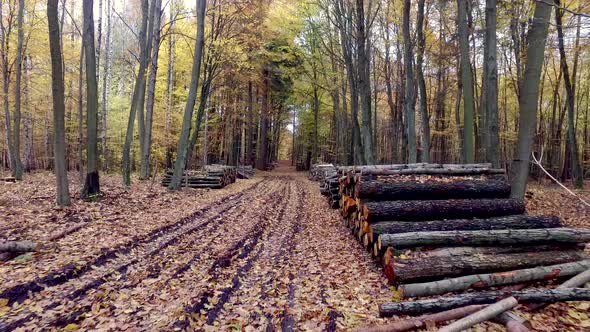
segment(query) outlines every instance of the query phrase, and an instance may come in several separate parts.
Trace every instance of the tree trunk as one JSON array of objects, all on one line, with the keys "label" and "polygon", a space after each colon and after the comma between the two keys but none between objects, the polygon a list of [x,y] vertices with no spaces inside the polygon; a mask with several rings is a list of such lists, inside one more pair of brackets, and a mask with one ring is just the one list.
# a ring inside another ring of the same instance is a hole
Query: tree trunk
[{"label": "tree trunk", "polygon": [[162,14],[161,9],[161,0],[154,0],[155,10],[153,14],[153,30],[151,33],[153,40],[152,45],[152,51],[150,71],[147,87],[147,99],[146,114],[144,151],[142,153],[141,162],[140,179],[148,179],[150,175],[150,163],[151,155],[153,119],[156,83],[158,66],[158,59],[160,42],[161,24],[160,19]]},{"label": "tree trunk", "polygon": [[185,107],[181,132],[177,147],[177,157],[175,162],[174,173],[170,184],[168,188],[171,190],[179,190],[181,182],[181,176],[186,166],[192,118],[194,107],[196,103],[197,88],[199,84],[200,73],[201,69],[201,62],[203,55],[206,0],[197,0],[197,36],[195,42],[195,48],[189,93]]},{"label": "tree trunk", "polygon": [[484,51],[485,67],[483,80],[484,84],[482,108],[484,108],[485,119],[484,138],[486,154],[486,161],[491,162],[494,168],[500,168],[499,148],[500,144],[499,137],[498,112],[498,78],[497,55],[497,8],[497,0],[486,0],[486,33]]},{"label": "tree trunk", "polygon": [[380,317],[390,317],[394,315],[411,315],[422,314],[428,312],[439,312],[469,305],[480,304],[488,304],[493,303],[505,297],[514,296],[521,303],[542,303],[547,302],[552,303],[570,301],[586,301],[590,300],[590,289],[571,288],[567,289],[531,289],[520,291],[494,291],[470,293],[448,297],[439,297],[434,299],[420,300],[410,302],[388,303],[381,304],[379,308]]},{"label": "tree trunk", "polygon": [[525,269],[487,274],[483,274],[471,275],[425,283],[409,284],[399,286],[405,297],[417,297],[437,295],[453,292],[458,292],[473,288],[485,288],[513,284],[518,284],[555,279],[576,275],[590,269],[590,260],[589,260],[545,266],[541,266]]},{"label": "tree trunk", "polygon": [[170,24],[169,28],[170,34],[168,37],[168,61],[167,80],[166,103],[165,126],[166,162],[166,168],[172,168],[171,156],[172,154],[172,149],[171,126],[172,112],[174,108],[174,85],[175,77],[174,73],[175,67],[175,36],[176,4],[176,0],[172,0],[170,3],[170,16],[169,20]]},{"label": "tree trunk", "polygon": [[579,189],[583,187],[583,176],[579,160],[579,156],[577,146],[577,141],[575,135],[575,93],[570,74],[565,51],[564,35],[562,25],[562,19],[564,12],[560,8],[561,4],[561,0],[554,0],[556,5],[555,9],[556,13],[555,18],[558,35],[558,41],[560,57],[560,66],[563,73],[565,87],[567,95],[566,101],[567,105],[568,125],[567,133],[571,172],[574,182],[575,187]]},{"label": "tree trunk", "polygon": [[391,246],[397,249],[408,248],[412,248],[424,246],[454,246],[458,245],[467,246],[489,246],[512,245],[518,246],[546,244],[571,244],[582,243],[590,241],[590,230],[566,228],[552,228],[548,229],[490,230],[464,231],[430,232],[391,234],[384,234],[378,237],[379,248],[383,249]]},{"label": "tree trunk", "polygon": [[16,71],[15,88],[15,101],[14,124],[14,148],[15,166],[14,177],[18,180],[22,180],[23,174],[23,167],[20,155],[20,148],[21,108],[21,98],[22,94],[21,87],[22,76],[24,36],[23,26],[25,2],[24,0],[19,0],[17,20],[17,43],[15,67]]},{"label": "tree trunk", "polygon": [[458,180],[460,181],[448,182],[431,181],[419,183],[413,181],[405,182],[398,182],[364,181],[358,182],[355,187],[355,198],[377,201],[396,200],[419,200],[468,199],[491,198],[508,198],[510,194],[510,186],[507,182],[499,180],[489,180],[485,181],[469,180]]},{"label": "tree trunk", "polygon": [[256,168],[260,170],[266,170],[267,165],[268,151],[268,126],[269,98],[269,79],[267,70],[263,70],[263,81],[262,103],[260,115],[260,133],[258,138],[258,142],[257,146],[258,150],[258,157],[256,163]]},{"label": "tree trunk", "polygon": [[110,89],[111,61],[112,52],[111,49],[112,21],[112,0],[107,0],[107,19],[105,46],[105,57],[103,77],[102,106],[102,155],[103,161],[102,168],[104,171],[108,171],[109,166],[107,142],[109,99]]},{"label": "tree trunk", "polygon": [[523,199],[525,194],[529,171],[531,154],[533,145],[537,119],[537,110],[539,95],[539,85],[544,56],[549,23],[551,11],[551,6],[544,2],[536,1],[535,8],[534,18],[527,37],[528,42],[526,68],[522,84],[522,88],[519,103],[520,113],[517,145],[511,170],[512,174],[512,190],[511,197],[519,199]]},{"label": "tree trunk", "polygon": [[473,73],[470,60],[469,33],[467,21],[467,12],[469,8],[468,0],[457,0],[458,6],[458,28],[461,64],[461,77],[463,92],[463,106],[464,112],[463,135],[463,158],[465,163],[472,163],[474,159],[474,115],[475,111],[474,98]]},{"label": "tree trunk", "polygon": [[100,190],[98,167],[98,143],[97,139],[98,129],[98,90],[96,70],[96,57],[94,41],[95,41],[94,33],[93,0],[83,0],[84,22],[84,29],[83,34],[84,38],[86,73],[86,94],[87,98],[86,103],[87,107],[87,174],[81,196],[85,198],[90,198],[98,194]]},{"label": "tree trunk", "polygon": [[60,33],[58,19],[58,0],[48,0],[47,5],[47,13],[52,73],[52,90],[53,102],[54,124],[55,171],[57,186],[57,203],[59,207],[70,205],[70,199],[66,163],[65,123],[64,122],[65,109],[63,71],[63,65],[61,49]]},{"label": "tree trunk", "polygon": [[22,253],[34,251],[37,249],[37,244],[31,241],[2,241],[4,242],[0,242],[0,252],[7,252]]},{"label": "tree trunk", "polygon": [[83,132],[84,91],[84,79],[83,81],[84,73],[84,61],[85,55],[84,46],[83,44],[80,51],[79,66],[78,89],[78,106],[77,123],[78,127],[77,148],[78,159],[79,181],[82,183],[84,180],[84,172],[83,148],[84,141]]},{"label": "tree trunk", "polygon": [[529,229],[552,228],[561,227],[561,223],[558,217],[554,216],[537,216],[515,215],[510,216],[486,219],[459,219],[426,221],[384,221],[373,223],[367,223],[367,232],[371,241],[376,240],[379,235],[384,234],[393,234],[413,232],[428,232],[460,230],[462,231],[475,230],[491,230],[514,229]]},{"label": "tree trunk", "polygon": [[[248,81],[248,95],[247,118],[247,123],[246,146],[246,158],[245,165],[254,165],[255,161],[254,136],[254,109],[253,111],[254,106],[253,85],[251,81]],[[293,130],[295,133],[295,122],[293,125]]]},{"label": "tree trunk", "polygon": [[367,202],[363,207],[363,215],[368,222],[373,222],[389,220],[433,220],[444,219],[479,218],[487,218],[504,216],[516,214],[521,214],[525,212],[525,206],[523,201],[514,199],[485,199],[471,200],[468,199],[464,200],[433,200],[399,201]]},{"label": "tree trunk", "polygon": [[417,61],[416,65],[417,69],[418,90],[420,99],[419,107],[420,111],[422,131],[421,136],[421,162],[430,162],[430,121],[428,113],[427,92],[426,82],[424,76],[424,57],[426,42],[424,31],[425,24],[424,20],[425,0],[418,0],[417,32],[418,48]]},{"label": "tree trunk", "polygon": [[370,69],[369,50],[367,44],[367,36],[369,32],[367,31],[365,15],[364,0],[356,0],[356,13],[357,19],[356,23],[357,31],[356,37],[357,47],[358,71],[358,83],[360,95],[360,102],[362,113],[362,123],[361,130],[363,151],[364,159],[367,164],[375,164],[374,147],[372,133],[372,109],[370,73]]},{"label": "tree trunk", "polygon": [[463,331],[467,329],[476,324],[480,323],[497,316],[502,313],[511,309],[518,305],[518,301],[513,296],[508,298],[504,299],[468,316],[456,321],[449,325],[439,329],[439,332],[458,332]]},{"label": "tree trunk", "polygon": [[411,0],[405,0],[403,10],[403,21],[402,25],[404,45],[404,54],[405,84],[404,111],[406,118],[406,128],[408,143],[408,162],[413,163],[417,162],[416,130],[415,129],[415,89],[413,69],[413,49],[410,32],[410,20]]},{"label": "tree trunk", "polygon": [[[10,167],[13,177],[15,177],[17,169],[16,161],[18,152],[16,151],[13,139],[12,123],[10,110],[9,93],[10,75],[8,55],[10,40],[10,29],[7,30],[3,20],[0,20],[0,37],[1,39],[0,54],[2,62],[3,97],[3,102],[5,117],[4,116],[5,125],[6,142]],[[3,17],[3,6],[0,6],[0,17]]]},{"label": "tree trunk", "polygon": [[24,109],[25,111],[23,125],[25,142],[24,143],[24,170],[29,172],[36,167],[35,162],[33,139],[33,123],[32,114],[30,108],[30,88],[32,64],[31,56],[26,56],[24,61],[25,77],[24,88],[23,92],[24,96]]}]

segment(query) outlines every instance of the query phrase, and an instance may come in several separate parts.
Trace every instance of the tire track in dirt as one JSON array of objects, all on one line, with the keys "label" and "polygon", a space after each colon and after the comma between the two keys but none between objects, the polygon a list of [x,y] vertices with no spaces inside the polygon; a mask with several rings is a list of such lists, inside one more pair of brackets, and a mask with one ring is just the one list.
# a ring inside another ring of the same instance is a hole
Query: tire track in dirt
[{"label": "tire track in dirt", "polygon": [[[66,266],[59,272],[53,272],[39,279],[12,287],[1,293],[0,297],[9,298],[9,303],[20,302],[30,295],[41,291],[46,288],[58,286],[66,283],[71,280],[81,277],[92,269],[106,264],[122,255],[129,255],[133,249],[143,244],[148,244],[177,230],[209,212],[215,213],[203,222],[182,231],[181,234],[175,235],[159,244],[148,252],[146,256],[154,256],[161,250],[178,242],[179,237],[195,232],[211,223],[214,218],[236,207],[233,203],[240,202],[247,193],[257,190],[262,184],[266,184],[269,180],[263,180],[240,192],[225,197],[221,200],[211,203],[188,216],[174,223],[160,227],[148,233],[145,239],[138,239],[138,235],[124,245],[104,252],[92,262],[78,268]],[[121,265],[71,293],[67,296],[67,300],[75,300],[84,295],[89,291],[105,283],[107,279],[116,274],[125,273],[130,266],[139,262],[140,258],[135,258],[130,261]],[[0,324],[0,331],[13,329],[40,316],[34,313],[28,315],[9,324],[4,322]],[[60,305],[60,301],[54,301],[46,309],[50,310]]]},{"label": "tire track in dirt", "polygon": [[[185,308],[185,312],[190,316],[200,313],[205,323],[210,325],[214,323],[222,309],[236,291],[240,290],[242,283],[242,279],[246,277],[254,265],[261,256],[270,237],[274,235],[272,229],[273,221],[282,220],[289,201],[288,195],[281,194],[274,198],[274,204],[269,204],[265,206],[265,210],[258,223],[257,230],[252,236],[241,252],[236,258],[237,262],[243,261],[243,264],[237,268],[235,272],[220,269],[214,265],[210,271],[212,276],[210,280],[215,282],[221,279],[223,274],[231,276],[231,281],[229,286],[221,289],[216,289],[219,287],[212,287],[203,292],[199,301],[193,305]],[[187,319],[175,322],[175,327],[184,329],[188,329],[190,323]],[[289,188],[283,184],[285,187],[284,191],[290,192]],[[278,211],[274,208],[279,204]],[[211,300],[215,300],[214,304]],[[285,178],[278,178],[282,180]]]}]

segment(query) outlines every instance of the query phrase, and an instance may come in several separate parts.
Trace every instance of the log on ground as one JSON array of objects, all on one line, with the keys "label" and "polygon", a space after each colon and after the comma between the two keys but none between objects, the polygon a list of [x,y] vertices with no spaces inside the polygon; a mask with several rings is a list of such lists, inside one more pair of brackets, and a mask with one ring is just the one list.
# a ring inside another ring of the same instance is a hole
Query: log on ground
[{"label": "log on ground", "polygon": [[393,234],[413,232],[447,231],[456,230],[490,230],[513,229],[529,229],[552,228],[562,227],[562,225],[558,217],[554,216],[538,216],[514,215],[510,216],[482,219],[457,219],[445,220],[423,221],[382,221],[374,223],[367,223],[366,227],[369,227],[365,231],[372,234],[373,239],[376,239],[378,235],[385,234]]},{"label": "log on ground", "polygon": [[4,241],[0,242],[0,252],[23,253],[28,252],[35,251],[37,248],[37,244],[31,241],[26,240],[24,241]]},{"label": "log on ground", "polygon": [[483,304],[490,304],[507,297],[513,296],[517,299],[519,303],[550,303],[570,301],[586,301],[590,300],[590,289],[578,288],[556,289],[536,288],[518,291],[493,291],[469,293],[453,296],[413,301],[395,302],[390,302],[384,303],[379,306],[379,313],[381,317],[390,317],[394,315],[417,315],[432,312],[439,312],[470,305]]},{"label": "log on ground", "polygon": [[590,242],[590,230],[569,228],[551,228],[545,229],[505,230],[454,231],[438,232],[418,232],[395,234],[383,234],[378,237],[378,243],[380,248],[394,247],[395,249],[408,248],[427,246],[492,246],[509,245],[520,246],[540,244],[570,244]]},{"label": "log on ground", "polygon": [[471,275],[431,282],[400,285],[400,289],[404,297],[418,297],[436,295],[454,292],[463,291],[470,288],[485,288],[495,286],[524,283],[542,280],[549,280],[576,275],[582,272],[590,269],[590,260],[581,261],[545,266],[541,266],[525,269],[494,273]]},{"label": "log on ground", "polygon": [[448,199],[469,199],[492,198],[509,198],[511,186],[507,181],[493,180],[482,181],[474,180],[462,180],[451,182],[429,181],[423,183],[419,183],[411,181],[395,182],[369,181],[362,181],[356,184],[355,189],[355,198],[371,200],[426,200],[431,199],[435,200]]},{"label": "log on ground", "polygon": [[426,281],[439,280],[445,277],[461,276],[467,274],[502,271],[507,271],[544,265],[551,265],[590,259],[588,255],[580,251],[563,251],[529,252],[506,254],[486,254],[466,256],[427,257],[412,259],[403,259],[391,256],[389,249],[383,259],[385,273],[389,281],[393,283],[406,283],[410,281]]},{"label": "log on ground", "polygon": [[517,299],[513,297],[509,297],[499,301],[483,309],[468,316],[458,320],[449,325],[439,329],[439,332],[458,332],[463,331],[469,328],[474,325],[495,317],[504,312],[515,307],[518,303]]},{"label": "log on ground", "polygon": [[363,215],[368,222],[372,222],[392,220],[406,221],[419,220],[458,219],[473,218],[489,218],[520,214],[525,213],[525,206],[523,200],[511,199],[480,199],[476,200],[464,199],[453,199],[451,200],[426,200],[404,201],[372,201],[366,202],[363,206]]}]

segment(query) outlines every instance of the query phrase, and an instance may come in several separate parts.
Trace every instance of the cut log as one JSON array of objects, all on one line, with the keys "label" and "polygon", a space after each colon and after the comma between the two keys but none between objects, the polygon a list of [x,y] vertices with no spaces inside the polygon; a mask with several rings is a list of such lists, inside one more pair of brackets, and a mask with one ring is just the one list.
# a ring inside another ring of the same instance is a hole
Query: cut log
[{"label": "cut log", "polygon": [[528,332],[532,327],[531,323],[527,320],[514,313],[513,311],[506,311],[495,317],[491,319],[491,321],[505,326],[507,332]]},{"label": "cut log", "polygon": [[485,254],[465,256],[428,257],[412,259],[403,259],[392,257],[389,248],[383,259],[383,263],[386,276],[391,283],[405,283],[418,280],[424,281],[441,279],[445,277],[461,276],[467,274],[510,270],[533,267],[543,265],[550,265],[585,260],[590,258],[586,253],[578,251],[562,251],[530,252],[507,254]]},{"label": "cut log", "polygon": [[384,176],[399,175],[434,175],[457,176],[484,175],[493,175],[504,174],[506,173],[504,169],[483,168],[479,168],[449,169],[426,168],[404,169],[397,170],[379,169],[373,169],[369,168],[362,171],[362,175]]},{"label": "cut log", "polygon": [[[557,285],[557,289],[565,289],[570,288],[583,287],[586,283],[590,282],[590,269],[586,269],[588,270],[583,271],[558,286]],[[528,306],[529,310],[537,310],[542,308],[547,305],[544,303],[539,303]]]},{"label": "cut log", "polygon": [[422,314],[430,312],[439,312],[456,308],[477,304],[490,304],[507,297],[513,296],[517,299],[519,303],[550,303],[570,301],[586,301],[590,300],[590,289],[579,288],[557,289],[541,289],[530,289],[518,291],[494,291],[467,293],[455,296],[445,297],[439,297],[432,299],[398,302],[395,303],[391,302],[384,303],[379,306],[379,313],[381,317],[390,317],[394,315],[413,315]]},{"label": "cut log", "polygon": [[474,305],[458,308],[434,314],[425,315],[400,321],[381,326],[373,326],[356,329],[355,332],[401,332],[416,329],[424,328],[428,322],[439,323],[459,319],[473,313],[485,308],[485,305]]},{"label": "cut log", "polygon": [[55,241],[60,239],[72,233],[77,231],[86,225],[86,223],[78,223],[78,224],[71,226],[60,232],[50,236],[46,238],[46,241]]},{"label": "cut log", "polygon": [[377,202],[369,201],[363,205],[363,215],[368,222],[374,222],[392,220],[404,221],[427,220],[452,219],[479,218],[488,218],[519,214],[525,213],[525,206],[523,200],[511,199],[486,199],[472,200],[466,199],[464,200],[427,200],[405,201],[389,201]]},{"label": "cut log", "polygon": [[421,232],[461,230],[490,230],[513,229],[525,229],[556,228],[562,226],[558,217],[554,216],[538,216],[515,215],[511,216],[483,219],[455,219],[447,220],[421,221],[384,221],[373,223],[366,223],[366,232],[371,234],[372,241],[382,234],[393,234],[413,232]]},{"label": "cut log", "polygon": [[0,252],[22,253],[34,251],[37,249],[37,244],[31,241],[26,240],[24,241],[6,241],[0,242]]},{"label": "cut log", "polygon": [[511,188],[509,183],[505,181],[495,180],[480,181],[474,180],[462,180],[460,181],[448,182],[430,181],[419,183],[408,181],[390,183],[379,181],[363,181],[356,184],[355,189],[355,198],[361,199],[386,201],[387,200],[419,200],[468,199],[493,198],[509,198]]},{"label": "cut log", "polygon": [[427,246],[492,246],[509,245],[520,246],[540,244],[569,244],[590,242],[590,230],[567,228],[551,228],[547,229],[505,230],[458,231],[434,232],[419,232],[395,234],[383,234],[378,237],[379,249],[390,247],[397,249]]},{"label": "cut log", "polygon": [[590,260],[589,260],[546,266],[542,266],[526,269],[512,271],[464,276],[432,282],[400,285],[400,289],[405,297],[416,297],[436,295],[461,291],[471,288],[485,288],[495,286],[523,283],[542,280],[547,280],[576,275],[586,270],[590,269]]},{"label": "cut log", "polygon": [[518,303],[517,299],[513,297],[509,297],[490,305],[483,309],[459,320],[449,325],[439,329],[439,332],[459,332],[467,329],[474,325],[492,318],[506,311],[515,307]]}]

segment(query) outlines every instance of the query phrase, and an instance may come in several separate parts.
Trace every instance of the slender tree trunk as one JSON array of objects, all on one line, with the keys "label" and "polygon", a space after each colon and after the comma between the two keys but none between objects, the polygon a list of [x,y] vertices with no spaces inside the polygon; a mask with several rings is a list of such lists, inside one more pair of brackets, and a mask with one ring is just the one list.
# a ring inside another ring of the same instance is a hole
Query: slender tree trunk
[{"label": "slender tree trunk", "polygon": [[160,20],[161,14],[161,0],[154,0],[153,6],[155,6],[153,29],[152,36],[153,42],[150,71],[147,88],[147,98],[146,117],[144,150],[142,154],[140,179],[148,179],[150,175],[150,162],[151,154],[152,136],[153,118],[155,94],[156,82],[158,66],[158,59],[160,40],[161,25]]},{"label": "slender tree trunk", "polygon": [[420,99],[420,104],[419,104],[422,128],[421,143],[422,152],[421,157],[422,162],[430,162],[430,129],[427,100],[427,91],[426,82],[424,76],[424,57],[426,42],[424,31],[425,21],[424,23],[425,0],[418,0],[417,33],[418,44],[417,65],[417,72],[418,88]]},{"label": "slender tree trunk", "polygon": [[29,172],[35,168],[35,161],[33,141],[32,114],[30,110],[30,88],[32,64],[31,56],[25,56],[24,62],[25,76],[24,87],[23,91],[24,97],[24,118],[23,125],[25,142],[24,140],[24,170]]},{"label": "slender tree trunk", "polygon": [[522,84],[522,88],[520,100],[520,114],[517,146],[512,167],[512,190],[511,197],[516,198],[523,199],[525,194],[529,170],[529,162],[534,141],[534,136],[537,118],[537,108],[539,93],[539,84],[544,60],[544,56],[549,23],[551,12],[551,5],[544,2],[535,2],[534,20],[530,28],[527,38],[528,42],[526,67]]},{"label": "slender tree trunk", "polygon": [[87,113],[87,175],[81,197],[90,198],[100,193],[100,189],[98,167],[98,143],[97,139],[98,127],[98,90],[96,70],[95,47],[93,8],[93,0],[83,0],[84,22],[84,30],[83,32],[84,38],[86,73],[86,91],[87,99],[86,103]]},{"label": "slender tree trunk", "polygon": [[202,55],[203,57],[204,39],[204,33],[206,2],[205,0],[197,0],[197,35],[195,43],[195,51],[194,55],[191,82],[185,108],[182,126],[181,133],[177,148],[177,157],[175,163],[174,173],[168,188],[171,190],[179,190],[183,172],[186,166],[189,143],[190,130],[194,107],[196,102],[197,88],[199,83]]},{"label": "slender tree trunk", "polygon": [[171,122],[172,112],[174,108],[174,85],[175,77],[174,73],[175,67],[175,26],[176,4],[176,0],[172,0],[170,4],[170,26],[169,28],[170,32],[168,44],[168,60],[167,83],[166,103],[165,126],[166,157],[167,161],[166,169],[172,167],[171,159],[172,151],[172,140],[170,135],[171,127]]},{"label": "slender tree trunk", "polygon": [[[138,112],[138,110],[143,114],[143,110],[139,110],[140,107],[141,90],[145,88],[145,73],[148,63],[148,54],[145,46],[147,43],[147,30],[149,11],[149,0],[142,0],[141,3],[143,16],[139,35],[140,57],[140,64],[134,87],[132,100],[125,141],[123,149],[122,161],[123,181],[126,186],[131,186],[131,148],[133,141],[135,119]],[[138,121],[142,128],[143,117],[139,117]],[[143,136],[144,135],[140,135],[140,143]]]},{"label": "slender tree trunk", "polygon": [[498,77],[497,54],[497,34],[496,30],[497,22],[497,0],[486,0],[486,36],[484,50],[484,65],[485,67],[483,80],[484,84],[482,109],[484,107],[485,120],[486,127],[483,130],[485,135],[484,139],[486,155],[486,161],[491,162],[494,168],[500,168],[499,148],[500,144],[499,137],[498,112]]},{"label": "slender tree trunk", "polygon": [[[105,57],[103,77],[102,104],[102,152],[103,162],[102,167],[104,171],[107,171],[109,167],[108,152],[107,147],[108,115],[109,105],[110,83],[111,59],[111,45],[112,23],[112,0],[107,0],[107,20],[105,46]],[[99,53],[100,55],[100,48]]]},{"label": "slender tree trunk", "polygon": [[257,146],[258,150],[258,156],[256,164],[256,168],[260,170],[266,170],[267,166],[268,150],[268,126],[269,100],[269,74],[267,70],[264,70],[263,75],[263,79],[264,83],[262,95],[262,105],[260,115],[260,133],[258,138],[258,142]]},{"label": "slender tree trunk", "polygon": [[80,51],[79,66],[78,89],[78,115],[77,119],[78,123],[78,130],[77,145],[78,159],[79,181],[82,183],[84,180],[84,160],[83,156],[84,142],[83,120],[84,102],[84,83],[83,79],[84,75],[84,67],[85,49],[83,44]]},{"label": "slender tree trunk", "polygon": [[63,64],[60,44],[60,33],[58,21],[58,0],[48,0],[47,5],[47,12],[50,48],[52,68],[52,94],[53,98],[55,159],[55,172],[57,184],[57,204],[60,206],[66,206],[70,204],[70,200],[66,165],[65,136],[65,126],[64,119],[65,109],[63,71]]},{"label": "slender tree trunk", "polygon": [[463,158],[465,163],[473,163],[474,159],[474,112],[475,114],[473,75],[469,53],[469,37],[467,20],[468,0],[458,0],[458,18],[459,42],[461,58],[461,78],[463,89],[463,106],[464,112],[463,135]]},{"label": "slender tree trunk", "polygon": [[[0,39],[1,44],[0,49],[0,54],[2,65],[3,95],[3,102],[5,117],[5,122],[6,140],[10,167],[13,176],[16,176],[17,167],[16,162],[18,152],[16,151],[13,139],[12,123],[10,110],[9,95],[10,75],[8,58],[10,34],[5,25],[3,19],[0,22]],[[0,6],[0,17],[4,19],[3,10],[4,6]]]},{"label": "slender tree trunk", "polygon": [[577,146],[577,141],[575,135],[575,93],[570,74],[565,51],[564,35],[562,26],[563,10],[559,9],[561,5],[561,0],[555,0],[555,8],[556,12],[555,19],[557,28],[561,70],[563,71],[565,88],[567,94],[566,101],[568,124],[567,130],[569,162],[571,169],[571,174],[573,178],[575,187],[578,188],[583,188],[583,176],[579,160],[579,156]]},{"label": "slender tree trunk", "polygon": [[23,172],[23,167],[20,155],[20,138],[21,116],[21,98],[22,94],[21,89],[23,58],[24,32],[23,29],[25,0],[19,0],[17,20],[17,43],[15,69],[16,69],[15,90],[15,100],[14,123],[14,149],[15,151],[14,156],[16,169],[15,167],[14,175],[17,180],[22,180]]},{"label": "slender tree trunk", "polygon": [[248,81],[248,92],[247,121],[246,154],[246,159],[245,164],[250,165],[254,165],[255,156],[254,153],[254,128],[253,113],[254,113],[253,109],[254,105],[253,94],[253,86],[251,81]]},{"label": "slender tree trunk", "polygon": [[372,100],[370,76],[370,71],[369,50],[367,46],[367,37],[365,13],[364,0],[356,0],[357,32],[357,48],[358,70],[358,82],[360,94],[360,102],[362,114],[362,123],[361,130],[363,151],[364,159],[367,164],[375,164],[375,160],[372,131]]},{"label": "slender tree trunk", "polygon": [[408,163],[417,163],[417,150],[415,122],[415,88],[413,68],[413,64],[412,59],[414,58],[410,30],[410,20],[411,0],[404,0],[403,17],[403,21],[402,25],[404,44],[404,57],[405,81],[404,112],[406,116],[406,129],[408,140]]}]

